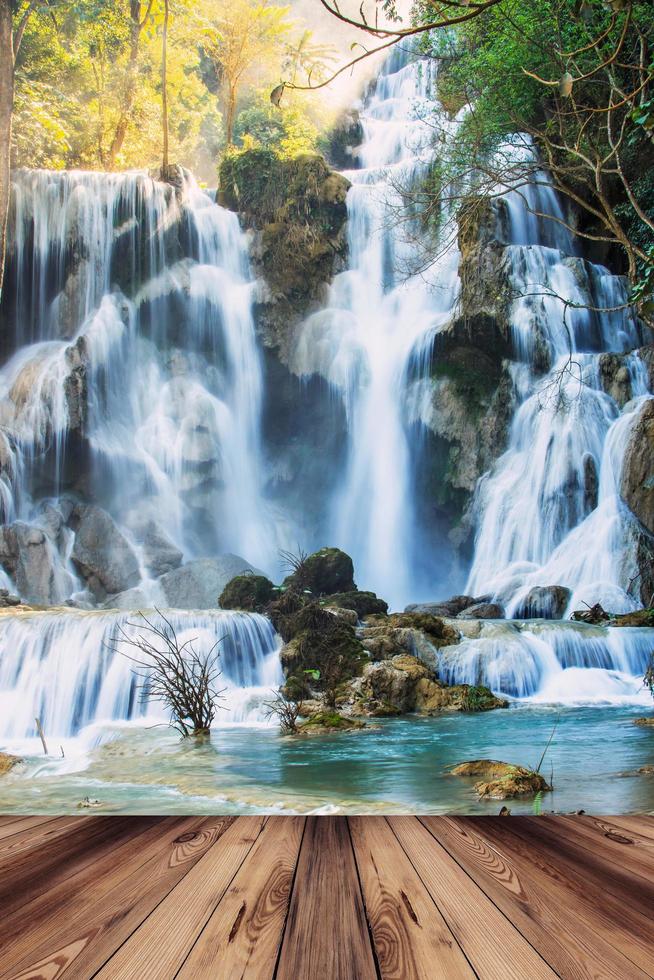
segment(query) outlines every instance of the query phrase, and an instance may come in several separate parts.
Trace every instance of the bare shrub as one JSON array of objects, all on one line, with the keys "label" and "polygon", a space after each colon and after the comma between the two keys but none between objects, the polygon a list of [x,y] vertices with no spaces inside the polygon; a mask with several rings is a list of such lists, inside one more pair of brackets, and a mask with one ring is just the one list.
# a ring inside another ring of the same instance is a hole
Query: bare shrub
[{"label": "bare shrub", "polygon": [[[118,625],[109,648],[126,657],[135,665],[135,672],[143,679],[141,701],[159,700],[170,710],[173,718],[171,724],[183,737],[208,735],[225,689],[216,689],[216,682],[221,673],[218,667],[219,655],[216,651],[223,638],[219,638],[207,652],[199,652],[195,647],[196,637],[180,643],[173,625],[157,608],[156,612],[163,622],[159,625],[139,612],[139,623],[126,622],[126,627],[139,631],[133,635],[122,625]],[[136,657],[127,653],[125,647],[140,652]]]},{"label": "bare shrub", "polygon": [[283,689],[276,690],[272,699],[268,701],[264,702],[265,712],[267,718],[275,717],[279,722],[281,734],[286,735],[297,734],[299,730],[297,723],[298,719],[302,712],[302,702],[294,699],[285,694]]}]

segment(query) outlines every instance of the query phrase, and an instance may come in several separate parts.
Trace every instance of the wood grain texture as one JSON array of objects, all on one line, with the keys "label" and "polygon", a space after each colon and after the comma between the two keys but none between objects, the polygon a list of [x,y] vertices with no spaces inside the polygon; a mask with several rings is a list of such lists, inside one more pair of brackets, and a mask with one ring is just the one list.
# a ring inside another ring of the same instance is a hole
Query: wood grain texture
[{"label": "wood grain texture", "polygon": [[279,980],[372,980],[376,980],[377,976],[347,821],[345,817],[309,817],[303,838],[277,974]]},{"label": "wood grain texture", "polygon": [[223,980],[270,980],[274,975],[290,898],[292,884],[305,823],[304,817],[270,817],[216,909],[210,918],[177,976],[176,980],[195,980],[199,977],[219,977]]},{"label": "wood grain texture", "polygon": [[485,895],[450,855],[418,820],[412,817],[391,817],[389,822],[409,858],[477,974],[483,980],[553,980],[557,975],[537,951],[490,900],[485,900]]},{"label": "wood grain texture", "polygon": [[98,980],[170,980],[181,967],[190,949],[200,934],[260,834],[265,818],[259,817],[242,817],[232,824],[155,909],[143,924],[124,944],[97,974]]},{"label": "wood grain texture", "polygon": [[654,976],[652,941],[654,818],[636,817],[547,817],[481,818],[351,817],[142,817],[0,818],[0,893],[4,897],[0,930],[0,980],[318,980],[469,980],[551,980],[555,977],[632,980]]},{"label": "wood grain texture", "polygon": [[384,817],[353,817],[348,820],[365,903],[366,912],[370,925],[380,973],[384,980],[425,980],[471,978],[475,975],[457,942]]},{"label": "wood grain texture", "polygon": [[[631,902],[626,904],[605,891],[589,887],[588,880],[557,855],[544,853],[538,845],[538,819],[533,819],[528,825],[532,830],[520,835],[513,832],[514,821],[501,818],[469,819],[463,818],[456,821],[457,829],[469,828],[471,834],[483,841],[498,854],[507,856],[513,868],[529,888],[533,888],[548,911],[545,927],[552,917],[558,928],[552,929],[571,950],[568,934],[572,930],[576,941],[590,942],[593,953],[585,946],[585,955],[605,960],[607,944],[620,954],[617,963],[614,953],[609,949],[608,969],[612,963],[624,970],[624,956],[648,975],[654,972],[654,947],[651,940],[652,928],[651,918]],[[532,918],[534,913],[533,901],[528,907]],[[598,931],[601,938],[599,942],[596,938]]]}]

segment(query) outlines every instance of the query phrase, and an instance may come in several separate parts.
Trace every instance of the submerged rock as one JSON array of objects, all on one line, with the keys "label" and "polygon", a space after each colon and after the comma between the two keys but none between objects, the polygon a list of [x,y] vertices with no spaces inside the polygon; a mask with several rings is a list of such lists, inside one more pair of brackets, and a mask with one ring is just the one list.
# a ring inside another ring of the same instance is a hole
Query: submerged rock
[{"label": "submerged rock", "polygon": [[645,717],[634,719],[634,724],[638,726],[645,727],[654,727],[654,715],[649,717]]},{"label": "submerged rock", "polygon": [[572,590],[563,586],[554,585],[534,587],[530,590],[516,611],[514,618],[521,619],[541,618],[554,620],[563,618],[568,605],[572,596]]},{"label": "submerged rock", "polygon": [[167,604],[174,608],[185,609],[198,609],[215,608],[218,598],[223,592],[228,583],[236,576],[243,573],[260,574],[247,561],[233,554],[226,554],[212,559],[206,558],[194,560],[165,574],[159,579]]},{"label": "submerged rock", "polygon": [[551,791],[551,787],[540,774],[527,768],[493,760],[477,760],[457,765],[450,770],[452,775],[471,777],[479,776],[483,778],[474,785],[475,790],[481,798],[508,799],[528,795],[534,795],[539,792]]},{"label": "submerged rock", "polygon": [[364,730],[371,731],[371,727],[359,720],[346,717],[335,711],[324,710],[312,715],[298,726],[298,735],[311,735],[334,734],[340,732],[346,732],[350,733]]}]

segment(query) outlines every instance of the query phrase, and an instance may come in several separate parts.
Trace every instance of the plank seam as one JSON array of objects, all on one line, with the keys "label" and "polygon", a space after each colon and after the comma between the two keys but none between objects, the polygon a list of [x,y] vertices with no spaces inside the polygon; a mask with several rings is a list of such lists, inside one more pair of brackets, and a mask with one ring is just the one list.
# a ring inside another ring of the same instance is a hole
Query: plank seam
[{"label": "plank seam", "polygon": [[298,868],[308,821],[306,816],[305,816],[296,860],[289,891],[287,908],[283,926],[281,933],[276,959],[271,978],[273,980],[277,977],[284,942],[286,934],[289,914],[295,888]]},{"label": "plank seam", "polygon": [[378,980],[383,980],[382,973],[375,944],[374,937],[366,902],[365,891],[363,887],[356,850],[352,837],[349,816],[346,820],[348,835],[352,852],[361,896],[368,934],[372,952],[374,965]]}]

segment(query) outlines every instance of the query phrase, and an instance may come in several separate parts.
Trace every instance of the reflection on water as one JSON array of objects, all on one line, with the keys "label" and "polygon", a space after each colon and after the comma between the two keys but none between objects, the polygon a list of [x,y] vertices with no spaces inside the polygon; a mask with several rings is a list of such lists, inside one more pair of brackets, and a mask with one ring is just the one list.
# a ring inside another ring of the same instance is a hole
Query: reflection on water
[{"label": "reflection on water", "polygon": [[[542,809],[563,812],[582,809],[597,813],[654,811],[654,775],[625,775],[653,762],[654,731],[633,725],[643,708],[625,707],[547,708],[520,707],[484,714],[384,720],[373,730],[360,734],[306,738],[282,738],[274,728],[216,728],[208,745],[181,741],[166,727],[146,728],[134,726],[87,731],[85,754],[46,761],[38,756],[36,743],[30,743],[24,766],[0,781],[1,812],[79,812],[77,804],[87,796],[103,804],[92,813],[173,813],[330,812],[353,813],[410,812],[432,813],[453,812],[492,814],[500,810],[498,801],[480,802],[473,791],[471,782],[447,775],[446,767],[471,758],[493,758],[536,767],[558,714],[560,720],[542,771],[548,780],[553,770],[554,792],[545,796]],[[513,812],[532,812],[532,800],[509,803]]]}]

